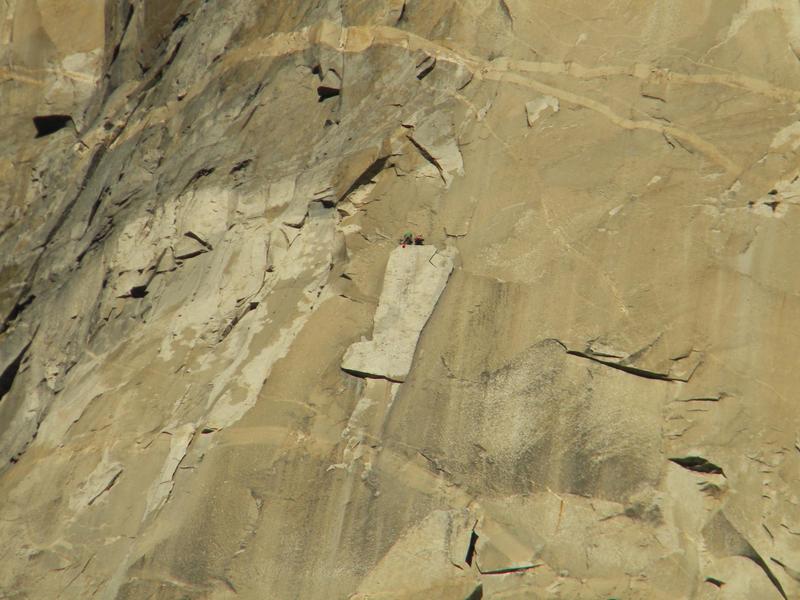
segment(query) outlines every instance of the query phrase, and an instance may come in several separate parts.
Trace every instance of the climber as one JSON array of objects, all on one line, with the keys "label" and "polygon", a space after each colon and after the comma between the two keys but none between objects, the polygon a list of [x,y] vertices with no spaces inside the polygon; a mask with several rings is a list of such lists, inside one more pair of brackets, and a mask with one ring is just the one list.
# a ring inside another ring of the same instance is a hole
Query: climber
[{"label": "climber", "polygon": [[423,245],[424,241],[424,237],[421,235],[416,235],[414,238],[414,245]]},{"label": "climber", "polygon": [[403,236],[401,243],[401,244],[404,249],[407,245],[411,245],[413,244],[415,239],[412,232],[410,231],[406,231]]}]

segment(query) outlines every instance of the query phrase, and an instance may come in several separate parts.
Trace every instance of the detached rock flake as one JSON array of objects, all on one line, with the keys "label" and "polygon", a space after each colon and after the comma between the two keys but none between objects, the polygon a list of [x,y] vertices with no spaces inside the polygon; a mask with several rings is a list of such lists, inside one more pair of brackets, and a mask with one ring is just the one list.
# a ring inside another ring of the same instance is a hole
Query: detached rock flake
[{"label": "detached rock flake", "polygon": [[342,364],[343,369],[354,374],[385,378],[399,382],[404,381],[410,370],[418,340],[422,329],[428,321],[453,269],[453,263],[450,258],[440,253],[432,246],[397,247],[391,254],[386,269],[383,287],[374,319],[373,340],[354,343],[345,353]]}]

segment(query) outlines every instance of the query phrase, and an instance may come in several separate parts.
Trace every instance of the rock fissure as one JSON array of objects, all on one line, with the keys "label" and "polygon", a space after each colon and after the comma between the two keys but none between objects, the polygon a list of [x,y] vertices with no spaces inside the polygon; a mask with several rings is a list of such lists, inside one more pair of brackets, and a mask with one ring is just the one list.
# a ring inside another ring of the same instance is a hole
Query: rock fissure
[{"label": "rock fissure", "polygon": [[418,73],[416,76],[417,79],[421,81],[426,77],[432,72],[436,65],[436,59],[433,57],[427,57],[417,65]]},{"label": "rock fissure", "polygon": [[96,502],[102,495],[110,491],[112,487],[116,484],[123,472],[121,467],[113,476],[106,486],[90,499],[87,504],[90,506]]},{"label": "rock fissure", "polygon": [[717,465],[700,456],[688,456],[684,457],[673,457],[669,458],[670,461],[688,470],[699,473],[724,475],[723,469]]},{"label": "rock fissure", "polygon": [[521,572],[529,571],[534,569],[538,566],[534,565],[529,566],[509,567],[492,570],[488,570],[484,571],[479,569],[480,574],[485,576],[502,575]]},{"label": "rock fissure", "polygon": [[630,365],[622,364],[604,359],[585,352],[572,350],[567,350],[566,354],[586,359],[642,378],[654,380],[687,382],[689,378],[675,377],[671,376],[667,373],[661,373],[635,367]]},{"label": "rock fissure", "polygon": [[0,403],[11,389],[19,371],[26,354],[30,347],[31,342],[28,342],[19,352],[16,357],[7,364],[0,375]]},{"label": "rock fissure", "polygon": [[0,331],[4,331],[11,324],[29,307],[36,298],[36,295],[31,294],[21,301],[17,301],[7,316],[2,328]]},{"label": "rock fissure", "polygon": [[341,202],[359,189],[372,183],[375,178],[387,167],[387,163],[390,157],[388,156],[380,156],[373,161],[353,182],[339,198],[337,204]]},{"label": "rock fissure", "polygon": [[476,556],[476,548],[479,537],[474,528],[474,526],[470,534],[469,544],[466,553],[464,561],[468,566],[472,566]]},{"label": "rock fissure", "polygon": [[423,158],[427,161],[437,170],[442,181],[447,186],[447,181],[442,166],[434,156],[421,144],[411,135],[408,135],[407,138]]}]

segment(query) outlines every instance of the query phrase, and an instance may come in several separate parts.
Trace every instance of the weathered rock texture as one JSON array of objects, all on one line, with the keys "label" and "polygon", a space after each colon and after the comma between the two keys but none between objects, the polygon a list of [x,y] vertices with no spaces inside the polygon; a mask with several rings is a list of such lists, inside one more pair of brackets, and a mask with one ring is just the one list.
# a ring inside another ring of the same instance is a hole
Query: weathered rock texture
[{"label": "weathered rock texture", "polygon": [[[800,178],[800,4],[793,0],[438,0],[228,0],[0,0],[0,461],[0,597],[16,599],[418,599],[787,599],[800,597],[800,417],[796,407],[800,345]],[[397,249],[398,238],[408,229],[426,235],[426,246]]]}]

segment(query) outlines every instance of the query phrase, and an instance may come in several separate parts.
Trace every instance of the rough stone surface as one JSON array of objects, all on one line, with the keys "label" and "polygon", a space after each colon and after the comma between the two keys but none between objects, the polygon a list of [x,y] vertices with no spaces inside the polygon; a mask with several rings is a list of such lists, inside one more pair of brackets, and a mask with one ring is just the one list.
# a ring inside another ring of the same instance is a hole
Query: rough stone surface
[{"label": "rough stone surface", "polygon": [[[436,0],[226,0],[0,0],[0,597],[12,599],[506,599],[778,600],[800,598],[800,417],[797,409],[800,303],[800,125],[800,5],[794,0]],[[406,229],[425,235],[426,246],[400,249],[397,242]]]}]

